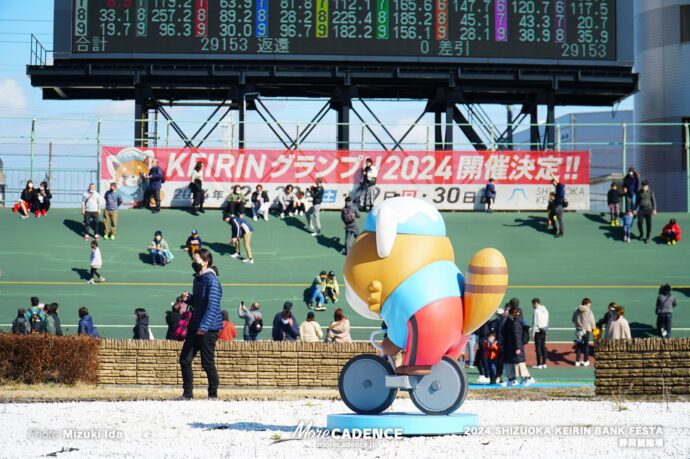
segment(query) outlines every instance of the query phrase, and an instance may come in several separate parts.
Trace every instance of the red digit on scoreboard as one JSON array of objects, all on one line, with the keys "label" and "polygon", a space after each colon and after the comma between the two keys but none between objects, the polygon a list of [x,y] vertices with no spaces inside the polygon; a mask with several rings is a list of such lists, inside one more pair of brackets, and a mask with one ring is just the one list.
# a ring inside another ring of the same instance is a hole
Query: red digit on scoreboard
[{"label": "red digit on scoreboard", "polygon": [[195,0],[195,37],[207,37],[208,19],[208,0]]},{"label": "red digit on scoreboard", "polygon": [[448,36],[448,0],[436,0],[436,40],[446,40]]}]

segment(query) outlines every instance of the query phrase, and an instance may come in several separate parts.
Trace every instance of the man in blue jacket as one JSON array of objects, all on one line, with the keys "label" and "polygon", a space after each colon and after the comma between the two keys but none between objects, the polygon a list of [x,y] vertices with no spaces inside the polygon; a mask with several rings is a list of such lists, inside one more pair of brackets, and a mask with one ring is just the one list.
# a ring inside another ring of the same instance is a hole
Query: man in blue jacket
[{"label": "man in blue jacket", "polygon": [[292,304],[290,301],[284,303],[283,311],[276,314],[274,318],[272,332],[272,339],[275,341],[295,341],[299,335],[299,324],[296,318],[291,314]]},{"label": "man in blue jacket", "polygon": [[158,161],[154,158],[152,161],[152,165],[148,174],[143,175],[148,181],[148,185],[144,195],[143,203],[142,207],[149,208],[150,210],[150,200],[153,195],[156,205],[155,210],[152,210],[153,213],[158,213],[160,210],[160,192],[164,177],[163,170],[158,165]]},{"label": "man in blue jacket", "polygon": [[485,188],[485,199],[487,206],[487,213],[492,213],[493,211],[491,207],[495,201],[496,195],[496,191],[493,178],[489,178],[489,180]]},{"label": "man in blue jacket", "polygon": [[564,204],[566,199],[565,196],[565,185],[559,182],[559,181],[554,175],[551,182],[555,188],[555,197],[553,203],[553,213],[557,219],[558,225],[554,224],[555,237],[562,237],[564,234],[564,229],[563,214],[565,205]]}]

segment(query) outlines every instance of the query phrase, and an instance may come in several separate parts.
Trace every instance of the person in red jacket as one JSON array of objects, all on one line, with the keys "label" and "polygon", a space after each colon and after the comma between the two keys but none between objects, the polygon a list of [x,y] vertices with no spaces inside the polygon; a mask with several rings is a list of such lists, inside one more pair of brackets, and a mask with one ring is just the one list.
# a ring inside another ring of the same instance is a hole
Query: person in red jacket
[{"label": "person in red jacket", "polygon": [[496,362],[498,357],[499,351],[499,345],[495,338],[495,333],[490,333],[487,338],[484,342],[482,347],[485,354],[486,361],[488,362],[488,368],[487,370],[489,374],[490,383],[494,383],[497,377],[496,375],[497,371]]},{"label": "person in red jacket", "polygon": [[219,331],[218,341],[232,341],[237,335],[236,328],[233,323],[229,321],[229,315],[228,311],[224,310],[220,312],[222,316],[223,329]]},{"label": "person in red jacket", "polygon": [[681,237],[681,231],[675,219],[671,219],[667,225],[665,225],[662,231],[662,238],[666,240],[667,245],[675,245],[677,241],[680,241]]}]

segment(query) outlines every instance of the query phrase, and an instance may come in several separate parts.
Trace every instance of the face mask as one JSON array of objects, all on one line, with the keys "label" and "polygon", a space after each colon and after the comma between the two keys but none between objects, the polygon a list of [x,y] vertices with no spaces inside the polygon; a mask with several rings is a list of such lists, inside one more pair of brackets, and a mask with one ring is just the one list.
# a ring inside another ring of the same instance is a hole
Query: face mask
[{"label": "face mask", "polygon": [[40,189],[43,190],[46,188],[43,186],[41,186]]},{"label": "face mask", "polygon": [[28,187],[30,189],[34,188],[33,187],[33,184],[29,184]]},{"label": "face mask", "polygon": [[635,174],[633,172],[629,172],[629,175],[632,176]]},{"label": "face mask", "polygon": [[287,325],[289,323],[289,319],[282,319],[282,321],[281,319],[282,323]]},{"label": "face mask", "polygon": [[95,190],[94,189],[90,189],[89,191],[91,194],[95,193]]},{"label": "face mask", "polygon": [[197,262],[193,262],[191,265],[192,269],[196,272],[194,273],[198,273],[202,270],[203,266],[203,265]]},{"label": "face mask", "polygon": [[156,236],[155,239],[156,241],[160,241],[161,239],[161,237],[160,236]]},{"label": "face mask", "polygon": [[137,315],[135,314],[132,316],[136,319],[137,319]]}]

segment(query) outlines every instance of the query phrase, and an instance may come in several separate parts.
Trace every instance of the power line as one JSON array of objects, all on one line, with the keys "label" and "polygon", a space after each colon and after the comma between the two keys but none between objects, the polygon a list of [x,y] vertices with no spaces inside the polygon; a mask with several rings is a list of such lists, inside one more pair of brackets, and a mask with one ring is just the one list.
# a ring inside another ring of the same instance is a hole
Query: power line
[{"label": "power line", "polygon": [[5,22],[51,22],[54,20],[50,19],[27,19],[7,18],[0,18],[0,21]]}]

